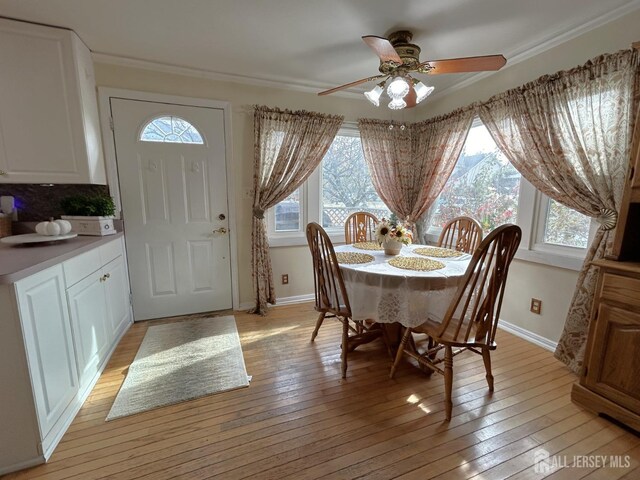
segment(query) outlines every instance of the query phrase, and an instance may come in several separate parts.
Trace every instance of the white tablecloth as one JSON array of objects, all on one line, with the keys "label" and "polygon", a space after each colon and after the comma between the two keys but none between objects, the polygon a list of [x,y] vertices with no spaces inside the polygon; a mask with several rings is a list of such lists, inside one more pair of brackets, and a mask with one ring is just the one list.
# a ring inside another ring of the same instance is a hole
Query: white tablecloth
[{"label": "white tablecloth", "polygon": [[[335,247],[336,252],[356,252],[374,255],[374,261],[364,264],[340,264],[354,320],[362,320],[371,319],[381,323],[389,323],[398,322],[407,327],[414,327],[423,323],[428,318],[438,321],[443,318],[463,277],[471,259],[471,255],[465,254],[459,257],[445,258],[425,257],[445,263],[444,269],[429,271],[416,271],[401,269],[387,264],[394,256],[385,255],[383,251],[362,250],[349,245]],[[426,258],[412,251],[425,245],[403,246],[400,255]]]}]

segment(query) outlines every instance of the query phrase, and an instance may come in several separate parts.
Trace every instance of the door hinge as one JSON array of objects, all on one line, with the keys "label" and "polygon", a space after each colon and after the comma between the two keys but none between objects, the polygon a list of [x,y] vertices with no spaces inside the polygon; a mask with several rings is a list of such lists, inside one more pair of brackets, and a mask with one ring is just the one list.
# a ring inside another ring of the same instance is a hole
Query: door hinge
[{"label": "door hinge", "polygon": [[109,124],[111,131],[114,131],[114,124],[113,117],[109,117]]},{"label": "door hinge", "polygon": [[132,304],[132,293],[130,293],[129,296],[129,302],[131,306]]}]

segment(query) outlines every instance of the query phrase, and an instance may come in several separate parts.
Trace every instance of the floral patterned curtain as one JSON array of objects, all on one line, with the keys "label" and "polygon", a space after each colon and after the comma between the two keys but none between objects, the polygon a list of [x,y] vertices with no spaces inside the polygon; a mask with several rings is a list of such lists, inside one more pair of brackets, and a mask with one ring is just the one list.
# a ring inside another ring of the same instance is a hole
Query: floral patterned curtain
[{"label": "floral patterned curtain", "polygon": [[267,303],[275,304],[275,297],[266,224],[264,218],[265,211],[282,201],[302,185],[319,164],[333,141],[343,121],[343,117],[302,111],[282,110],[256,106],[254,114],[254,191],[252,233],[252,258],[253,280],[256,304],[251,313],[266,314]]},{"label": "floral patterned curtain", "polygon": [[468,108],[454,111],[450,114],[433,118],[422,122],[404,125],[393,122],[369,119],[360,119],[359,126],[365,159],[367,163],[375,190],[388,207],[401,219],[414,223],[423,215],[439,195],[451,173],[460,154],[475,114],[474,109]]},{"label": "floral patterned curtain", "polygon": [[[500,148],[519,172],[540,191],[560,203],[596,219],[615,216],[619,208],[629,161],[635,109],[637,105],[638,55],[636,49],[600,56],[579,67],[541,78],[523,86],[496,96],[479,106],[479,116]],[[577,284],[564,329],[555,355],[577,373],[583,360],[591,308],[596,287],[597,269],[591,266],[592,261],[603,257],[613,237],[612,230],[600,227],[586,256]]]}]

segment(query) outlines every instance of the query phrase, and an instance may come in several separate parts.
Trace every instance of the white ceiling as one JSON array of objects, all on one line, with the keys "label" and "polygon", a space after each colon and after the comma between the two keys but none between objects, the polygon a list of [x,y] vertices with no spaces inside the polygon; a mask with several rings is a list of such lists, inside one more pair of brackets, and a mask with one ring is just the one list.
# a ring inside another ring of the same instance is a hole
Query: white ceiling
[{"label": "white ceiling", "polygon": [[[414,32],[413,42],[422,47],[421,60],[503,53],[512,63],[543,47],[568,38],[640,7],[640,0],[294,0],[0,0],[0,15],[70,28],[77,32],[93,52],[196,69],[234,76],[236,81],[276,81],[298,88],[320,90],[377,74],[378,60],[359,37],[369,34],[384,36],[395,30],[408,29]],[[470,76],[457,74],[429,77],[429,82],[441,93]]]}]

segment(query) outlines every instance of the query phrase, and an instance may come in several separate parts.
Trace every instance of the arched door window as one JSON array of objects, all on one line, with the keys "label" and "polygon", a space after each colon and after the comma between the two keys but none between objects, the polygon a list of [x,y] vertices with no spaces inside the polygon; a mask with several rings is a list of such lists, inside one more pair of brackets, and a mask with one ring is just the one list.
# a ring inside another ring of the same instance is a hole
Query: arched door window
[{"label": "arched door window", "polygon": [[192,144],[204,144],[202,136],[196,128],[189,122],[181,118],[173,116],[163,116],[152,119],[142,130],[139,140],[147,142],[175,143]]}]

